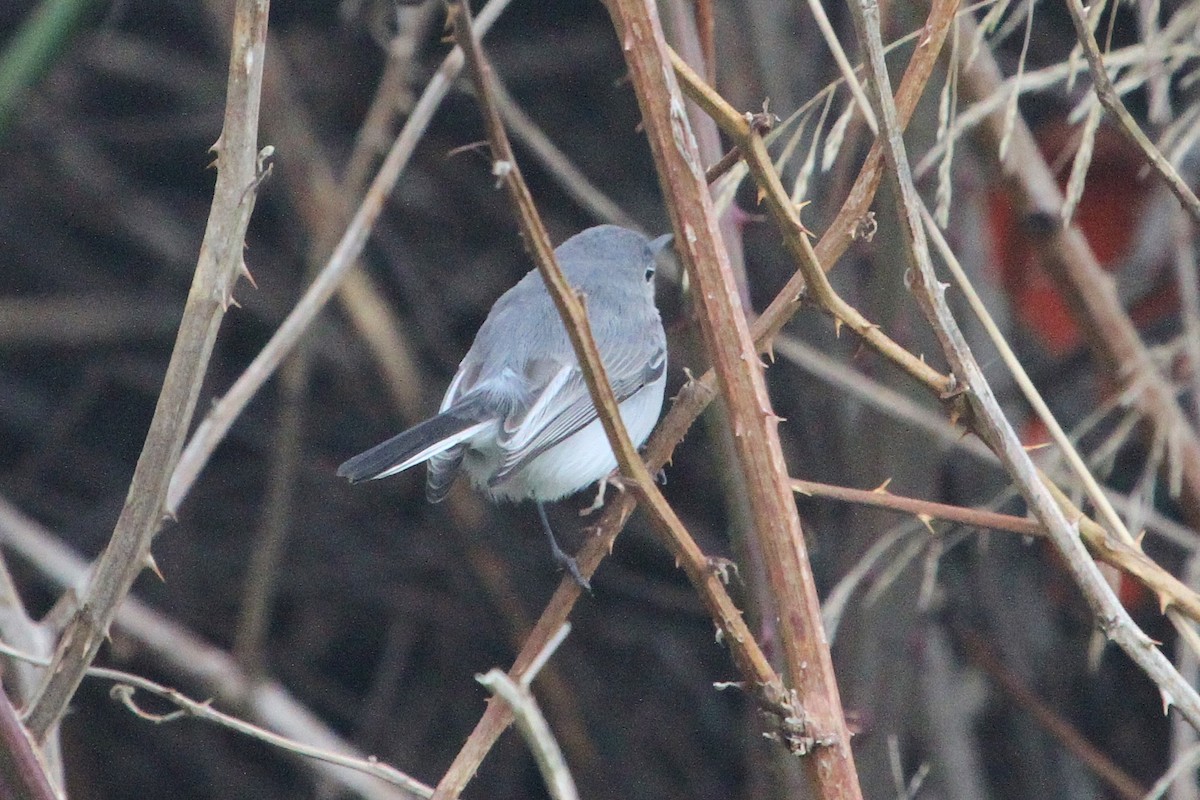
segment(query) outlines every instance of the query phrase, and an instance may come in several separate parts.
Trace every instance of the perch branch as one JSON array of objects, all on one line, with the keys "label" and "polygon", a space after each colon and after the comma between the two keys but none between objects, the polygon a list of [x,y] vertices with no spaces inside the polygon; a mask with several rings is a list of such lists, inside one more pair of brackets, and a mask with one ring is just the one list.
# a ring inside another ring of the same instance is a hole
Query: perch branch
[{"label": "perch branch", "polygon": [[752,525],[766,562],[768,579],[779,616],[783,656],[789,683],[803,709],[802,729],[811,743],[802,762],[816,798],[857,798],[861,796],[829,650],[821,627],[820,606],[778,436],[779,417],[774,414],[766,392],[764,373],[720,236],[715,212],[671,64],[671,58],[654,5],[646,0],[609,0],[608,9],[624,53],[676,237],[676,248],[692,282],[705,349],[713,364],[746,487]]},{"label": "perch branch", "polygon": [[[462,2],[453,11],[456,37],[465,54],[484,119],[494,163],[515,207],[526,244],[557,307],[575,350],[591,396],[624,476],[646,506],[657,529],[668,542],[730,644],[735,660],[750,682],[765,695],[765,702],[775,709],[788,706],[779,681],[713,569],[663,497],[625,430],[591,332],[581,296],[567,283],[555,261],[552,248],[513,153],[494,100],[491,71],[472,31],[469,10]],[[472,736],[440,782],[435,797],[442,798],[457,797],[472,776],[489,745]],[[582,559],[578,565],[585,576],[590,576],[600,560]],[[497,712],[502,726],[511,723],[512,711]],[[517,680],[533,660],[512,671]]]},{"label": "perch branch", "polygon": [[[693,423],[715,397],[716,375],[712,369],[684,386],[642,452],[651,471],[662,469]],[[833,264],[853,241],[853,232],[868,212],[881,179],[880,148],[876,145],[836,218],[815,248],[826,269]],[[934,0],[924,31],[928,32],[925,45],[914,50],[897,98],[910,115],[932,70],[957,6],[957,0]],[[510,670],[510,677],[518,678],[547,640],[564,623],[581,593],[572,580],[562,582],[525,641]],[[590,576],[612,548],[616,538],[637,505],[636,493],[628,492],[612,499],[596,526],[597,534],[586,541],[576,559],[582,572]],[[504,706],[490,703],[450,769],[464,772],[464,784],[512,720]],[[805,279],[797,272],[751,327],[758,352],[769,352],[773,338],[800,307]]]}]

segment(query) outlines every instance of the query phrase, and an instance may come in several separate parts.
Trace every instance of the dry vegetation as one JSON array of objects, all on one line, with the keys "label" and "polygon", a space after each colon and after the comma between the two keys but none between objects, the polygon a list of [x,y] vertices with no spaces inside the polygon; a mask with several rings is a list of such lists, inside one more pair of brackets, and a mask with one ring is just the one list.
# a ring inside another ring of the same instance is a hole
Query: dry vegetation
[{"label": "dry vegetation", "polygon": [[[81,798],[438,796],[610,798],[993,798],[1198,797],[1200,561],[1200,287],[1197,276],[1200,2],[909,4],[663,0],[661,39],[645,2],[492,2],[474,7],[483,48],[465,61],[452,44],[473,42],[464,17],[438,2],[275,3],[258,0],[19,0],[0,6],[0,625],[5,693],[0,693],[0,797]],[[490,507],[462,485],[444,505],[425,504],[421,472],[351,488],[333,476],[338,462],[432,412],[490,303],[535,262],[552,278],[545,245],[600,221],[691,233],[659,295],[671,342],[670,410],[623,491],[585,520],[590,494],[560,504],[552,517],[592,578],[592,597],[555,572],[532,507]],[[497,667],[518,679],[505,691],[529,712],[521,677],[569,617],[571,628],[531,684],[548,726],[520,723],[475,678]],[[673,128],[684,95],[695,146]],[[565,761],[530,754],[555,743]]]}]

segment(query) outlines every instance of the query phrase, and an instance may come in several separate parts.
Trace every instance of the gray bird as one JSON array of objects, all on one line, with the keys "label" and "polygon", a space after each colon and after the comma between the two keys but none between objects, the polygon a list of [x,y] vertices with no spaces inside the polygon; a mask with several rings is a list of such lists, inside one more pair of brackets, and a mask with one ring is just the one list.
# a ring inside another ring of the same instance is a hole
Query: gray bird
[{"label": "gray bird", "polygon": [[[565,329],[539,272],[532,270],[496,301],[448,388],[437,415],[344,462],[336,473],[353,483],[386,477],[428,461],[426,496],[431,503],[443,500],[459,472],[465,472],[475,487],[494,500],[534,500],[555,558],[585,589],[587,585],[574,560],[559,548],[545,514],[544,504],[564,498],[609,475],[617,463],[599,420]],[[609,224],[583,230],[554,250],[568,283],[585,294],[589,323],[631,439],[638,447],[647,439],[661,412],[667,363],[665,334],[654,299],[655,256],[670,240],[669,235],[652,241],[639,233]]]}]

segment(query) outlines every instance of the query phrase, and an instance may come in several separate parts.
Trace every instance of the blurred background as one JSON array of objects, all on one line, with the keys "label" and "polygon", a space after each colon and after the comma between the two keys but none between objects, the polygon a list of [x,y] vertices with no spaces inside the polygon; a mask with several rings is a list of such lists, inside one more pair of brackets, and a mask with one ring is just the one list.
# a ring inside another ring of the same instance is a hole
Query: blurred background
[{"label": "blurred background", "polygon": [[[436,783],[481,715],[487,694],[472,676],[508,664],[559,580],[531,506],[489,507],[461,485],[446,505],[425,504],[423,470],[352,488],[333,475],[339,462],[432,413],[490,304],[529,269],[505,195],[495,187],[476,104],[463,81],[439,109],[368,242],[359,272],[238,421],[153,549],[164,580],[144,573],[134,593],[156,611],[236,659],[244,675],[270,676],[347,741],[426,782]],[[79,2],[59,33],[24,49],[30,27],[67,2],[7,0],[0,12],[0,498],[90,561],[109,540],[152,414],[204,230],[215,172],[208,167],[222,121],[232,3],[225,0]],[[895,514],[801,496],[800,510],[822,596],[866,797],[1083,798],[1140,796],[1189,742],[1164,714],[1158,692],[1120,653],[1094,638],[1090,614],[1049,547],[1008,534],[917,522]],[[689,584],[637,514],[571,617],[575,628],[536,687],[584,798],[775,798],[804,796],[796,761],[770,740],[751,702],[712,683],[739,677]],[[400,7],[384,0],[274,3],[259,143],[277,148],[248,233],[246,260],[258,287],[240,284],[216,345],[197,417],[246,369],[323,263],[395,133],[447,50],[440,3]],[[601,3],[515,1],[484,42],[505,87],[517,154],[554,241],[614,218],[658,234],[669,226],[616,38]],[[1145,550],[1179,576],[1193,563],[1195,509],[1177,508],[1156,473],[1163,456],[1142,423],[1110,395],[1115,382],[1096,362],[1029,244],[1030,228],[998,185],[994,155],[965,132],[949,166],[949,239],[1053,408],[1148,530]],[[767,374],[792,476],[949,502],[1023,513],[996,464],[946,423],[938,403],[810,307],[791,323]],[[735,106],[789,118],[773,148],[817,235],[836,213],[872,139],[844,89],[817,97],[839,73],[806,5],[778,0],[715,2],[716,86]],[[344,792],[282,752],[194,719],[154,726],[110,700],[105,682],[85,681],[61,730],[71,798],[339,797]],[[1170,201],[1123,139],[1101,124],[1077,218],[1191,415],[1174,261],[1193,246],[1172,231]],[[1062,9],[1032,2],[962,11],[998,21],[981,46],[1006,74],[1059,75],[1029,84],[1019,106],[1064,184],[1080,140],[1079,104],[1091,84],[1063,81],[1075,34]],[[742,564],[732,588],[769,652],[776,646],[719,413],[714,407],[693,429],[666,471],[665,493],[705,552]],[[1196,0],[1117,10],[1111,48],[1128,55],[1129,105],[1153,134],[1168,137],[1184,167],[1196,132]],[[881,191],[875,237],[855,243],[831,274],[842,295],[911,350],[939,364],[938,347],[905,289],[891,202]],[[762,310],[793,272],[774,228],[758,216],[753,186],[740,186],[726,225],[751,309]],[[510,731],[487,758],[467,797],[545,797],[527,747]],[[665,278],[658,289],[672,348],[669,394],[707,367],[684,291]],[[121,630],[100,660],[206,697],[207,683]],[[61,591],[43,563],[5,551],[30,613],[46,614]],[[936,147],[945,54],[908,130],[914,164]],[[993,350],[976,341],[986,372],[1030,444],[1041,440]],[[1151,598],[1122,583],[1122,600],[1171,655],[1174,636]],[[590,493],[558,504],[551,517],[571,550],[583,539]],[[920,31],[928,8],[917,2],[885,4],[885,41]],[[695,4],[663,0],[669,41],[695,40]],[[845,7],[826,8],[852,58],[854,35]],[[1152,33],[1173,58],[1156,68],[1141,45]],[[545,136],[589,184],[546,161]],[[919,184],[932,200],[939,186],[935,153]],[[1196,797],[1193,769],[1181,779],[1175,800]],[[898,71],[913,51],[911,39],[891,57]]]}]

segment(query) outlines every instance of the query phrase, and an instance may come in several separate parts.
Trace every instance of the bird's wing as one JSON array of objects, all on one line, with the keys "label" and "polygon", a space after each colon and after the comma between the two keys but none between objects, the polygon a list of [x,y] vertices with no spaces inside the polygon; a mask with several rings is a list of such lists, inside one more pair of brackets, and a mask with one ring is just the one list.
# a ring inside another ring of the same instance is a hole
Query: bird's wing
[{"label": "bird's wing", "polygon": [[[499,468],[489,481],[489,485],[496,486],[537,456],[580,430],[596,418],[597,414],[582,374],[576,363],[561,366],[537,395],[526,413],[508,418],[501,429],[498,442],[504,453]],[[644,387],[662,378],[666,365],[666,348],[657,348],[646,357],[645,348],[622,348],[605,366],[618,403],[622,403]]]}]

